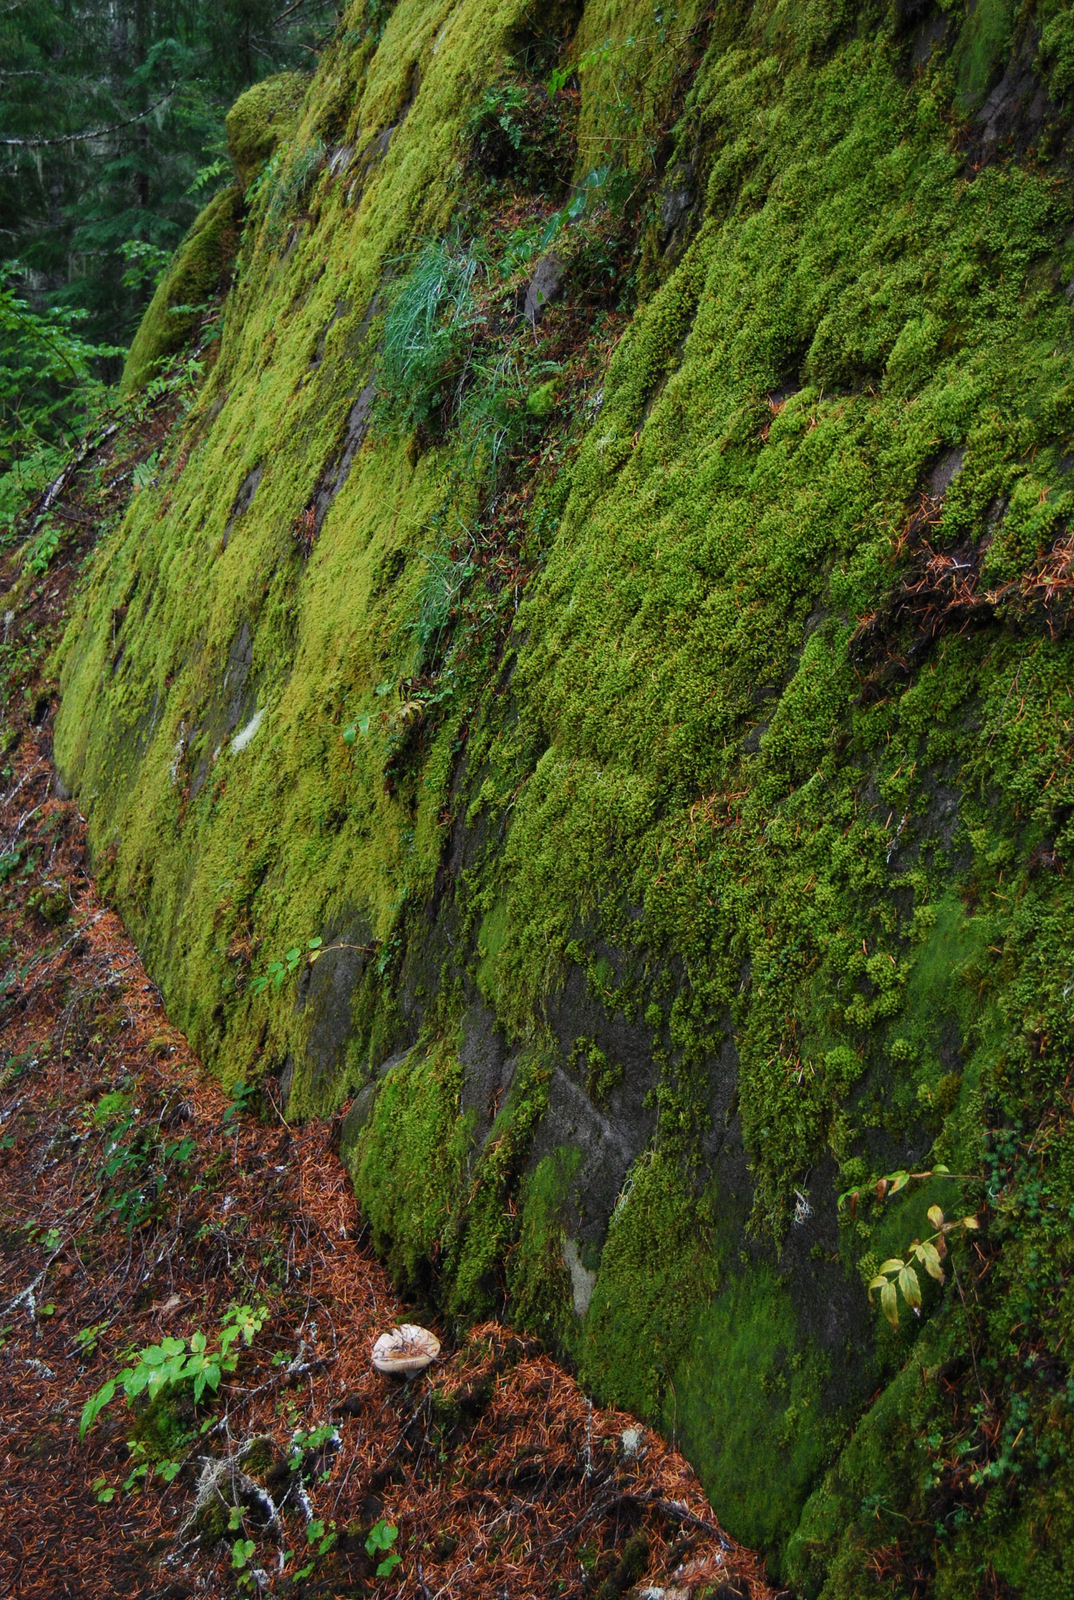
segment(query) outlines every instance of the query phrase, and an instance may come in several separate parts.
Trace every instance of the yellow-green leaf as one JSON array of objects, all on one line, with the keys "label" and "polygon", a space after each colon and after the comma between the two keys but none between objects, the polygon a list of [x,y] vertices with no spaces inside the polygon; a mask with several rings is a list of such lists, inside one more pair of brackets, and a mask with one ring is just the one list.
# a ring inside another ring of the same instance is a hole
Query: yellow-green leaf
[{"label": "yellow-green leaf", "polygon": [[881,1292],[881,1308],[886,1318],[894,1329],[898,1327],[898,1315],[895,1285],[893,1281],[888,1281]]},{"label": "yellow-green leaf", "polygon": [[937,1205],[933,1205],[928,1210],[928,1218],[933,1227],[938,1230],[943,1227],[944,1221],[944,1215],[941,1208]]},{"label": "yellow-green leaf", "polygon": [[936,1281],[943,1283],[945,1278],[944,1272],[940,1264],[939,1254],[935,1246],[929,1243],[925,1243],[918,1247],[917,1255],[924,1265],[926,1270]]},{"label": "yellow-green leaf", "polygon": [[905,1266],[899,1274],[898,1282],[908,1305],[916,1311],[920,1309],[922,1301],[920,1283],[916,1272],[912,1266]]},{"label": "yellow-green leaf", "polygon": [[882,1274],[898,1273],[905,1265],[904,1259],[899,1258],[890,1258],[880,1266],[879,1271]]}]

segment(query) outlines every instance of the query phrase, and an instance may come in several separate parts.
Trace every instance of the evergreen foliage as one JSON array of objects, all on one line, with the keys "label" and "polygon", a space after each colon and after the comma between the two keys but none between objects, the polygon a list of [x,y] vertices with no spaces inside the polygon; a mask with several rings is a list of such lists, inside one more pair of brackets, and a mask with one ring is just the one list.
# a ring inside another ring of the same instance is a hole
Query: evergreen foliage
[{"label": "evergreen foliage", "polygon": [[336,17],[332,0],[303,0],[285,7],[268,0],[122,0],[106,7],[77,0],[20,0],[0,14],[0,254],[11,263],[25,295],[38,311],[84,310],[88,338],[114,344],[129,340],[163,267],[215,185],[230,175],[223,139],[223,114],[242,90],[268,74],[313,63],[312,52]]}]

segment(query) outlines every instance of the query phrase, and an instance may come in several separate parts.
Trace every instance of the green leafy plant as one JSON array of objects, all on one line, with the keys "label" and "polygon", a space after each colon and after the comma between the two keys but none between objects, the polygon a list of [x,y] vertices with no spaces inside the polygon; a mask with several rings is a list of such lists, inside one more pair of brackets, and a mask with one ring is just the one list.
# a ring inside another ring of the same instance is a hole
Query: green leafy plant
[{"label": "green leafy plant", "polygon": [[243,1570],[252,1558],[255,1551],[255,1542],[248,1538],[240,1538],[234,1542],[232,1549],[232,1566],[234,1570],[239,1571]]},{"label": "green leafy plant", "polygon": [[236,1345],[249,1346],[268,1318],[265,1308],[236,1305],[230,1308],[224,1317],[216,1347],[211,1350],[205,1332],[196,1332],[188,1339],[165,1338],[160,1344],[142,1349],[136,1362],[105,1382],[85,1403],[80,1419],[79,1438],[83,1440],[99,1416],[121,1389],[126,1396],[128,1406],[141,1398],[149,1405],[164,1392],[189,1388],[197,1405],[207,1392],[215,1394],[224,1375],[237,1369],[240,1352]]},{"label": "green leafy plant", "polygon": [[883,1263],[869,1285],[869,1298],[873,1302],[876,1291],[880,1291],[880,1303],[884,1316],[894,1329],[899,1325],[898,1300],[899,1293],[915,1315],[920,1316],[922,1301],[921,1285],[916,1266],[921,1265],[933,1279],[942,1284],[946,1278],[940,1261],[947,1253],[946,1237],[953,1232],[979,1229],[977,1216],[966,1216],[948,1221],[940,1207],[935,1205],[929,1208],[928,1217],[936,1232],[924,1241],[913,1239],[905,1258],[891,1258]]},{"label": "green leafy plant", "polygon": [[36,576],[41,576],[45,574],[58,551],[62,536],[59,529],[49,526],[41,532],[29,547],[25,561],[26,569]]},{"label": "green leafy plant", "polygon": [[[553,70],[546,84],[548,94],[552,96],[566,87],[573,77],[583,75],[593,67],[613,54],[615,47],[609,38],[600,44],[583,53],[576,60]],[[631,36],[617,47],[621,50],[631,49],[635,46],[636,40]]]},{"label": "green leafy plant", "polygon": [[290,1470],[296,1472],[300,1471],[307,1459],[321,1451],[322,1447],[330,1442],[338,1440],[338,1431],[332,1423],[319,1425],[307,1433],[300,1431],[296,1432],[292,1440],[288,1461]]},{"label": "green leafy plant", "polygon": [[188,1138],[170,1141],[161,1140],[155,1127],[142,1124],[136,1108],[129,1109],[130,1096],[120,1092],[102,1098],[91,1115],[95,1124],[107,1123],[114,1114],[125,1112],[106,1138],[102,1175],[112,1208],[129,1233],[146,1223],[157,1211],[176,1169],[186,1165],[196,1150],[196,1143]]},{"label": "green leafy plant", "polygon": [[894,1197],[911,1183],[939,1178],[966,1183],[980,1183],[981,1179],[972,1175],[951,1173],[946,1166],[938,1164],[934,1168],[915,1172],[900,1170],[849,1189],[840,1194],[837,1201],[837,1209],[841,1210],[849,1204],[852,1214],[858,1202],[869,1194],[874,1194],[878,1200]]},{"label": "green leafy plant", "polygon": [[383,1555],[376,1568],[376,1577],[387,1577],[401,1561],[401,1556],[392,1548],[398,1536],[398,1528],[381,1519],[371,1529],[365,1541],[366,1553],[375,1561],[379,1555]]},{"label": "green leafy plant", "polygon": [[267,196],[265,219],[267,236],[274,245],[281,243],[287,226],[306,202],[325,163],[326,151],[323,142],[316,135],[310,142],[291,151],[285,160],[278,151],[265,169],[262,187]]},{"label": "green leafy plant", "polygon": [[606,165],[600,168],[591,170],[578,187],[570,202],[550,218],[541,237],[540,247],[543,251],[550,246],[564,227],[581,219],[608,182],[612,169]]},{"label": "green leafy plant", "polygon": [[327,1553],[336,1545],[338,1536],[335,1531],[335,1522],[331,1523],[327,1532],[323,1519],[315,1519],[307,1525],[307,1540],[309,1544],[317,1544],[318,1548],[317,1553],[322,1555]]},{"label": "green leafy plant", "polygon": [[524,130],[519,115],[526,103],[526,95],[521,86],[516,84],[500,84],[486,89],[467,122],[464,133],[471,140],[481,140],[493,128],[498,129],[516,152],[521,148]]},{"label": "green leafy plant", "polygon": [[119,254],[128,265],[120,280],[125,288],[139,290],[146,286],[150,289],[154,289],[166,271],[172,259],[172,251],[143,240],[125,241],[119,245]]},{"label": "green leafy plant", "polygon": [[[263,995],[271,986],[274,992],[281,988],[285,979],[292,977],[303,963],[303,951],[297,946],[292,946],[284,955],[282,959],[271,963],[264,973],[257,976],[250,982],[251,994]],[[325,946],[322,937],[316,936],[306,941],[305,964],[312,966],[321,956],[337,950],[356,950],[371,953],[374,947],[340,942]],[[345,727],[342,734],[345,743],[353,744],[359,732],[365,733],[368,728],[369,718],[359,718],[357,723]]]},{"label": "green leafy plant", "polygon": [[132,480],[136,490],[143,490],[150,485],[158,470],[159,464],[159,452],[153,452],[147,459],[138,463],[134,468],[132,474]]},{"label": "green leafy plant", "polygon": [[233,1087],[231,1101],[224,1113],[222,1124],[225,1129],[229,1128],[246,1112],[252,1109],[252,1103],[258,1092],[257,1085],[248,1083],[240,1079]]},{"label": "green leafy plant", "polygon": [[[77,330],[88,314],[74,309],[57,309],[46,313],[37,311],[11,287],[20,270],[18,263],[8,262],[0,270],[0,528],[11,525],[30,500],[56,476],[76,433],[87,428],[105,405],[109,391],[95,376],[94,365],[100,359],[124,354],[117,346],[90,343]],[[45,571],[55,548],[45,557],[43,548],[35,553]]]},{"label": "green leafy plant", "polygon": [[95,1353],[101,1335],[107,1327],[107,1323],[101,1322],[89,1326],[80,1330],[74,1334],[73,1341],[76,1349],[80,1355],[91,1356]]},{"label": "green leafy plant", "polygon": [[252,995],[258,996],[266,992],[271,986],[274,991],[279,991],[286,977],[293,976],[300,964],[302,953],[298,946],[293,946],[285,952],[282,958],[270,963],[266,971],[253,979],[250,986]]}]

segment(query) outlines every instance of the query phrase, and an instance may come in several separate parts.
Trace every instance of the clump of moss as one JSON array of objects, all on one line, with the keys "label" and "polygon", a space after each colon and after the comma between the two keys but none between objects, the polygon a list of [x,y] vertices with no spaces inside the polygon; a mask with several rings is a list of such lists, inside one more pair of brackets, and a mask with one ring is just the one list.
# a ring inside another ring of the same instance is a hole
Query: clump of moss
[{"label": "clump of moss", "polygon": [[228,276],[239,247],[241,220],[241,195],[234,186],[227,187],[212,199],[200,214],[159,283],[127,355],[120,389],[125,395],[145,386],[166,360],[187,345],[193,329],[203,320],[213,297],[226,287]]},{"label": "clump of moss", "polygon": [[264,165],[282,143],[286,142],[294,132],[310,82],[308,74],[288,71],[265,79],[250,88],[236,102],[226,117],[228,152],[234,166],[240,190],[244,194]]}]

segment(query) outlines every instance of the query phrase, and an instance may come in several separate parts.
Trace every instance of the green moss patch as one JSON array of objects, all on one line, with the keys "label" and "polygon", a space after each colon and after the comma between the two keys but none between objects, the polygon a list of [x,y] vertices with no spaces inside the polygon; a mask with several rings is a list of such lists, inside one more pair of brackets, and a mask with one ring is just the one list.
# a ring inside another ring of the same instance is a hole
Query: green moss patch
[{"label": "green moss patch", "polygon": [[[97,865],[195,1046],[230,1080],[282,1073],[295,1115],[327,1111],[379,1081],[351,1159],[359,1194],[393,1270],[464,1316],[503,1304],[573,1354],[594,1390],[638,1409],[684,1441],[731,1530],[761,1543],[806,1592],[849,1598],[932,1579],[960,1598],[1064,1580],[1041,1517],[1066,1527],[1070,1207],[1072,720],[1069,589],[1074,460],[1074,212],[1057,112],[1033,159],[1014,155],[1023,134],[969,162],[976,110],[1011,62],[1035,58],[1029,20],[996,3],[922,34],[912,15],[794,0],[739,10],[585,4],[537,38],[522,1],[352,8],[281,142],[253,100],[234,124],[248,207],[217,361],[171,455],[100,549],[66,643],[57,759],[91,813]],[[896,1333],[871,1318],[862,1281],[924,1234],[932,1203],[985,1223]],[[581,1135],[536,1144],[561,1070],[624,1185],[577,1246]],[[464,1111],[463,1020],[482,999],[502,1076]],[[554,181],[520,158],[532,120],[563,109]],[[1066,41],[1054,7],[1041,7],[1040,69],[1063,95]],[[314,939],[351,948],[313,995],[307,955]],[[889,1200],[868,1199],[869,1179],[936,1167]],[[600,1262],[584,1317],[566,1296]],[[155,359],[166,296],[142,330]],[[575,151],[572,199],[561,192],[566,143]],[[538,275],[556,294],[524,309]],[[316,1030],[333,1016],[330,1070]]]}]

